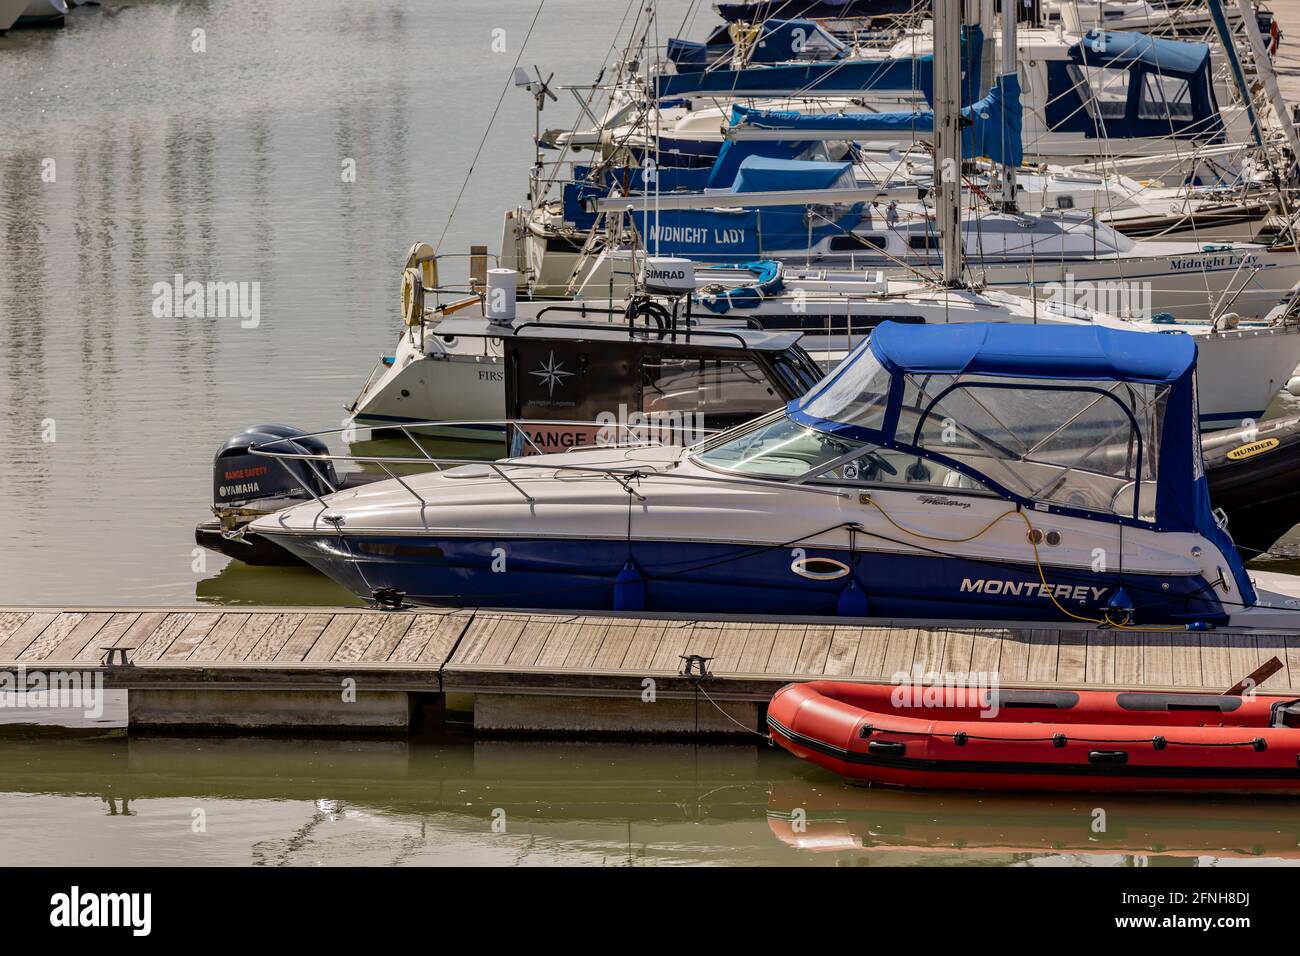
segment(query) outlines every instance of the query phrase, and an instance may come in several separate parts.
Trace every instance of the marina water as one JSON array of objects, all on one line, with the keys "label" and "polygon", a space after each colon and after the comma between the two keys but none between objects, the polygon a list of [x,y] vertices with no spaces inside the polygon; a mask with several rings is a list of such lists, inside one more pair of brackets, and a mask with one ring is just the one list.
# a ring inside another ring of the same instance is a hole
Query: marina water
[{"label": "marina water", "polygon": [[[140,1],[79,10],[66,30],[16,31],[0,40],[0,504],[7,541],[0,551],[0,604],[348,604],[354,599],[313,571],[242,567],[194,550],[193,527],[210,501],[212,452],[243,426],[276,420],[311,428],[337,427],[377,356],[389,349],[398,325],[398,268],[411,241],[443,239],[443,251],[498,244],[503,208],[523,199],[533,119],[531,96],[507,87],[490,133],[482,140],[536,8],[524,0],[273,3]],[[1097,831],[1094,800],[884,793],[858,790],[763,745],[532,744],[460,739],[442,743],[125,739],[120,697],[94,722],[63,713],[0,714],[0,843],[13,863],[187,862],[276,865],[331,863],[648,863],[1189,865],[1300,857],[1300,817],[1291,801],[1173,801],[1173,810],[1136,798],[1106,798],[1107,829]],[[549,0],[519,60],[565,83],[589,83],[617,38],[625,5]],[[192,282],[221,284],[230,294],[216,315],[188,315],[177,292]],[[543,121],[566,124],[576,107],[564,94]],[[678,26],[687,2],[660,2],[661,23]],[[698,22],[670,32],[698,36],[710,14]]]}]

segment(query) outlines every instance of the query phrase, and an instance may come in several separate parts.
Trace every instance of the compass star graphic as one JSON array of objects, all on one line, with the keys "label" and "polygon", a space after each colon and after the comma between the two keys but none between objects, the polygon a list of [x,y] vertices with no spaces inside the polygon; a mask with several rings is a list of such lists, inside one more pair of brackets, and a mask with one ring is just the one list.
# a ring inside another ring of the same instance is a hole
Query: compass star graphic
[{"label": "compass star graphic", "polygon": [[539,370],[528,373],[538,377],[541,383],[548,387],[548,397],[553,396],[555,387],[563,384],[563,379],[571,376],[576,373],[561,370],[564,366],[562,362],[557,363],[552,349],[548,360],[540,366]]}]

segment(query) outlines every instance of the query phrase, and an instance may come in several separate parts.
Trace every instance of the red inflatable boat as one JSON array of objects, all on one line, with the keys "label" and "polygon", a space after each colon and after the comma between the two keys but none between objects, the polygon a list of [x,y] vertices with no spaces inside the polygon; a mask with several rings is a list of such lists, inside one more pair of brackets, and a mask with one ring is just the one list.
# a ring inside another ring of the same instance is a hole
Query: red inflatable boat
[{"label": "red inflatable boat", "polygon": [[784,686],[770,703],[767,717],[772,739],[799,757],[854,780],[878,784],[941,789],[1124,791],[1158,790],[1300,792],[1300,701],[1275,698],[1173,693],[1011,690],[975,692],[947,689],[815,681]]}]

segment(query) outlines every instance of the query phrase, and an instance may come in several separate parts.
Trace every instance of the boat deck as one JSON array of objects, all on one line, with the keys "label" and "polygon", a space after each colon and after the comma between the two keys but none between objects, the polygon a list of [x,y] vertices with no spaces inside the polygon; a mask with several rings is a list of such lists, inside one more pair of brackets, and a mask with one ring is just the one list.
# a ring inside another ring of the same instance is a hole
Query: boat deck
[{"label": "boat deck", "polygon": [[[1275,656],[1284,667],[1260,686],[1261,694],[1300,694],[1300,635],[1219,630],[1210,632],[1097,630],[1080,627],[966,626],[939,622],[846,624],[716,620],[438,609],[396,611],[294,608],[0,608],[0,670],[32,673],[75,670],[102,673],[109,688],[181,694],[153,722],[255,728],[261,718],[242,720],[232,710],[267,711],[248,698],[248,692],[337,696],[341,681],[352,680],[360,695],[399,697],[404,727],[408,695],[466,695],[483,730],[593,731],[758,730],[765,701],[786,681],[823,677],[892,682],[921,674],[965,675],[986,685],[1073,688],[1133,687],[1221,693]],[[682,674],[684,657],[708,657],[708,678]],[[128,664],[103,662],[109,648],[125,649]],[[644,708],[646,698],[691,706]],[[213,700],[223,700],[220,717],[212,717]],[[604,723],[589,724],[594,707]]]}]

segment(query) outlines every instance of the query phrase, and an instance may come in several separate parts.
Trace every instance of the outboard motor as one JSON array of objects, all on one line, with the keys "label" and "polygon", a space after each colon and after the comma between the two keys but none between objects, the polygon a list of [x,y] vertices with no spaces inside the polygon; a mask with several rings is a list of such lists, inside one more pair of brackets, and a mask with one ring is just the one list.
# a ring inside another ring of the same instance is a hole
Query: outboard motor
[{"label": "outboard motor", "polygon": [[327,459],[314,461],[272,458],[250,452],[250,445],[263,445],[284,438],[270,450],[293,454],[320,455],[329,454],[325,443],[294,427],[281,424],[266,424],[248,428],[226,441],[216,454],[213,464],[213,516],[196,525],[195,540],[200,546],[253,565],[301,565],[301,559],[267,539],[247,531],[246,526],[253,519],[309,497],[310,491],[322,496],[342,486],[332,462]]},{"label": "outboard motor", "polygon": [[284,424],[268,424],[251,427],[230,438],[217,452],[213,466],[213,509],[241,507],[262,499],[309,497],[308,487],[317,495],[326,495],[339,485],[333,464],[330,460],[314,461],[271,458],[248,451],[250,445],[262,445],[281,439],[271,450],[293,454],[328,455],[328,448],[320,439],[308,436],[301,430]]}]

